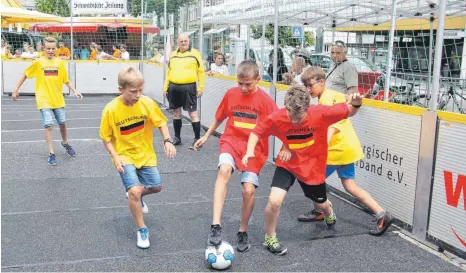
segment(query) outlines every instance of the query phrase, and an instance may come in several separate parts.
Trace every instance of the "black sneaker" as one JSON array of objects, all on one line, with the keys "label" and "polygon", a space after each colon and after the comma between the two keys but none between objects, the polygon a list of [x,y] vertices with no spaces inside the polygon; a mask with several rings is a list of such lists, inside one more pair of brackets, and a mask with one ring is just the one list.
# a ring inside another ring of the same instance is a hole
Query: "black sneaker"
[{"label": "black sneaker", "polygon": [[391,212],[386,211],[383,216],[373,221],[377,221],[377,224],[375,229],[374,230],[370,230],[369,233],[370,235],[377,236],[383,235],[385,232],[390,226],[393,223],[394,219]]},{"label": "black sneaker", "polygon": [[276,236],[268,236],[266,233],[265,237],[265,241],[263,244],[267,247],[269,251],[276,255],[283,255],[287,253],[287,248],[282,244],[281,244]]},{"label": "black sneaker", "polygon": [[237,246],[237,250],[240,252],[245,252],[249,250],[251,246],[248,239],[248,235],[247,232],[242,232],[238,231],[237,236],[237,241],[238,245]]},{"label": "black sneaker", "polygon": [[179,145],[181,144],[181,139],[180,138],[175,136],[173,139],[173,145],[176,145],[174,146]]},{"label": "black sneaker", "polygon": [[[193,143],[192,144],[189,148],[189,149],[194,150],[195,150],[194,147],[195,143],[200,139],[194,139]],[[196,150],[198,150],[203,146],[201,146]]]},{"label": "black sneaker", "polygon": [[221,232],[222,229],[220,225],[216,224],[218,225],[211,225],[211,230],[209,236],[209,244],[216,246],[220,245],[222,241],[222,237]]},{"label": "black sneaker", "polygon": [[302,215],[298,215],[298,221],[305,222],[311,222],[320,221],[324,220],[325,217],[323,213],[314,209]]},{"label": "black sneaker", "polygon": [[72,147],[72,146],[67,143],[68,144],[65,144],[61,143],[62,147],[64,147],[68,155],[74,157],[76,156],[76,152],[75,151]]}]

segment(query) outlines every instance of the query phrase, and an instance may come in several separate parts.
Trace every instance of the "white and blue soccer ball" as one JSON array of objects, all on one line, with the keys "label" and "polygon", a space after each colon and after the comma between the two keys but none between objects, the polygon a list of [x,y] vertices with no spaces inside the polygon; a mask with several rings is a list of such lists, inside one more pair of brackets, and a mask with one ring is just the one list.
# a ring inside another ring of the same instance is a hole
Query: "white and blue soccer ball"
[{"label": "white and blue soccer ball", "polygon": [[227,241],[223,241],[219,246],[209,245],[205,252],[205,258],[210,265],[215,269],[222,270],[227,268],[231,266],[235,258],[235,253],[233,248]]}]

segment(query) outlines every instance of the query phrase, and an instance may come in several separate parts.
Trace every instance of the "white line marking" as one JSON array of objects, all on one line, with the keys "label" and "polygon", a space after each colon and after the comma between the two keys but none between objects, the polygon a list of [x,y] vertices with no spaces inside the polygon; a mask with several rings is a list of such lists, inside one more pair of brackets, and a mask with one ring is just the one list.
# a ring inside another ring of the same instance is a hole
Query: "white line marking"
[{"label": "white line marking", "polygon": [[[28,143],[41,143],[46,141],[44,140],[30,140],[28,141],[21,141],[1,142],[3,144],[11,144]],[[100,139],[95,138],[97,139],[70,139],[68,140],[69,142],[76,141],[90,142],[103,141],[99,138]],[[63,140],[52,140],[55,142],[60,142]]]},{"label": "white line marking", "polygon": [[[66,113],[71,112],[102,112],[102,109],[100,109],[94,110],[96,109],[90,110],[71,110],[65,109]],[[5,114],[18,114],[18,112],[12,111],[7,112],[9,111],[3,112],[3,111],[0,113]],[[34,111],[21,111],[21,113],[36,113],[40,111],[36,110]]]},{"label": "white line marking", "polygon": [[[39,129],[35,129],[17,130],[3,130],[0,132],[5,133],[24,132],[37,131],[42,131],[45,129],[43,128]],[[71,130],[88,129],[98,129],[101,127],[77,127],[69,128],[68,126],[67,130]],[[53,127],[57,130],[60,130],[56,127]]]},{"label": "white line marking", "polygon": [[[17,122],[34,121],[42,121],[42,119],[29,119],[11,120],[3,120],[2,118],[1,122]],[[66,120],[66,121],[75,120],[100,120],[101,118],[102,117],[95,118],[89,117],[85,117],[87,118],[71,118]]]}]

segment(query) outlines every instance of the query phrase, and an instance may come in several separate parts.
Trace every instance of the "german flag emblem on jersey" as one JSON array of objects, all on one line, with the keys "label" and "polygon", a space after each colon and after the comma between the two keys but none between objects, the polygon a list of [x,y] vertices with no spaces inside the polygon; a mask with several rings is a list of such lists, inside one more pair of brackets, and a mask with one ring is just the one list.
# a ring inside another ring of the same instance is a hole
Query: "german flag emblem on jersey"
[{"label": "german flag emblem on jersey", "polygon": [[254,129],[256,126],[257,115],[256,114],[240,112],[233,112],[234,124],[235,127],[239,128],[250,129]]},{"label": "german flag emblem on jersey", "polygon": [[58,69],[48,69],[44,70],[44,75],[47,76],[58,76]]},{"label": "german flag emblem on jersey", "polygon": [[286,137],[289,142],[288,147],[289,145],[289,149],[294,150],[302,149],[310,146],[314,144],[313,133],[308,133],[310,134],[294,135],[289,135]]},{"label": "german flag emblem on jersey", "polygon": [[133,133],[144,129],[144,120],[138,122],[136,122],[132,124],[126,126],[120,127],[120,135],[128,135]]}]

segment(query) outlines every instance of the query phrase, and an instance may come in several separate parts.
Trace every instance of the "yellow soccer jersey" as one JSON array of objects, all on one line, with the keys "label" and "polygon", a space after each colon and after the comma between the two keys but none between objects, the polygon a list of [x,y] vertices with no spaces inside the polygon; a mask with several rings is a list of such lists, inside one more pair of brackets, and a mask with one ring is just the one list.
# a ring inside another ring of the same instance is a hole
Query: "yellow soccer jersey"
[{"label": "yellow soccer jersey", "polygon": [[152,99],[146,96],[142,96],[134,106],[126,106],[122,101],[120,97],[114,99],[106,105],[102,113],[100,129],[100,136],[104,141],[112,143],[116,152],[122,159],[125,164],[134,164],[137,169],[143,166],[157,166],[157,158],[153,146],[153,129],[161,127],[167,124],[167,119],[158,106]]},{"label": "yellow soccer jersey", "polygon": [[[363,150],[349,118],[341,121],[330,126],[330,128],[336,128],[335,134],[332,137],[329,144],[327,164],[330,165],[344,165],[356,162],[364,157]],[[346,101],[345,96],[341,93],[330,89],[326,89],[319,99],[319,104],[326,105],[332,105]]]},{"label": "yellow soccer jersey", "polygon": [[24,72],[27,78],[36,78],[35,92],[37,107],[40,109],[50,108],[52,109],[65,107],[65,102],[62,90],[64,84],[69,82],[67,71],[64,62],[58,58],[54,58],[50,60],[44,57],[41,57],[33,62]]}]

